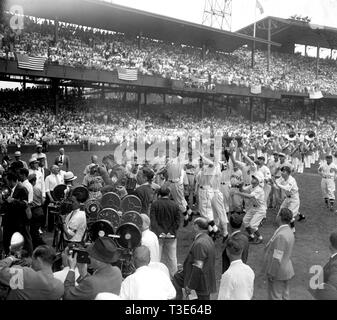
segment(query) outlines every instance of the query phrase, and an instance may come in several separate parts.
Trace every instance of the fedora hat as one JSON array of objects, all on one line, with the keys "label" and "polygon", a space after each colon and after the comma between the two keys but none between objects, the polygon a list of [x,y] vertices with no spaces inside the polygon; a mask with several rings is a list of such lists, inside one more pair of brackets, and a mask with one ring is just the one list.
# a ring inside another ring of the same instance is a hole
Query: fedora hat
[{"label": "fedora hat", "polygon": [[120,256],[120,252],[111,238],[105,237],[100,237],[91,245],[87,248],[87,252],[89,253],[89,256],[101,262],[109,264],[112,263],[116,262],[118,260]]},{"label": "fedora hat", "polygon": [[64,182],[66,182],[73,181],[77,179],[77,176],[74,176],[73,172],[69,171],[70,172],[66,172],[64,175]]}]

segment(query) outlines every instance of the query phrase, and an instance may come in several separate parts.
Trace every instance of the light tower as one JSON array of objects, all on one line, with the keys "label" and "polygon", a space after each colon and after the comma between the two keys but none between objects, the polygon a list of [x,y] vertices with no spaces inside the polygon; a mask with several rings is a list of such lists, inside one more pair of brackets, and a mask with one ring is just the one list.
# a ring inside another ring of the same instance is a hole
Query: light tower
[{"label": "light tower", "polygon": [[232,0],[205,0],[205,4],[202,24],[212,27],[230,31],[232,30]]}]

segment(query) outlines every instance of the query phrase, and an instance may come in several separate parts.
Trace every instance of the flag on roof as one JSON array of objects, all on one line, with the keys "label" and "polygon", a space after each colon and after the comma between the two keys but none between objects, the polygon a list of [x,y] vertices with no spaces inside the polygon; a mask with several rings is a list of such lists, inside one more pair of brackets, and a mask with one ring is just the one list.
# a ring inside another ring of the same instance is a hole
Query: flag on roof
[{"label": "flag on roof", "polygon": [[30,56],[23,54],[16,54],[18,64],[18,68],[27,69],[37,71],[43,71],[44,69],[44,65],[47,58],[43,57],[36,57]]},{"label": "flag on roof", "polygon": [[256,0],[256,8],[259,9],[261,16],[264,12],[264,11],[263,7],[260,2],[259,0]]},{"label": "flag on roof", "polygon": [[118,68],[118,76],[119,80],[130,81],[137,81],[138,79],[138,70],[136,69],[130,69],[122,68]]}]

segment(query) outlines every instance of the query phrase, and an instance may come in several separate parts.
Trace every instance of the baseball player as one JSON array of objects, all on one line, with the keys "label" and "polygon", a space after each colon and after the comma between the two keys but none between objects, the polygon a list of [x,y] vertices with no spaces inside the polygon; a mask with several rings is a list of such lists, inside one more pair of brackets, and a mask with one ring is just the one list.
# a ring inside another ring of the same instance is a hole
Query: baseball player
[{"label": "baseball player", "polygon": [[185,161],[183,160],[183,156],[178,154],[177,157],[173,158],[168,161],[166,169],[167,169],[167,185],[169,188],[173,199],[177,204],[181,212],[184,216],[184,226],[185,228],[192,219],[192,211],[189,207],[185,198],[184,191],[184,171]]},{"label": "baseball player", "polygon": [[267,202],[271,191],[271,187],[270,183],[271,177],[271,173],[269,169],[265,164],[265,158],[266,157],[262,156],[258,158],[258,160],[257,171],[263,174],[264,180],[262,185],[264,190],[265,196],[266,205],[267,207]]},{"label": "baseball player", "polygon": [[221,164],[221,172],[220,191],[222,192],[223,196],[224,205],[226,212],[229,212],[230,208],[230,196],[231,180],[230,182],[231,176],[231,170],[229,167],[228,162],[223,162],[225,163]]},{"label": "baseball player", "polygon": [[293,217],[292,221],[290,225],[294,233],[295,231],[295,218],[299,215],[298,221],[304,220],[305,216],[299,213],[300,203],[299,191],[296,180],[291,175],[291,168],[287,166],[283,166],[281,170],[281,178],[277,180],[272,180],[273,185],[278,189],[282,190],[286,196],[281,204],[280,209],[287,208],[292,211]]},{"label": "baseball player", "polygon": [[[278,177],[276,177],[276,172],[279,171],[280,162],[279,159],[279,154],[276,152],[273,153],[274,158],[269,160],[268,165],[267,165],[271,173],[271,176],[276,179],[276,178],[280,178]],[[269,205],[270,208],[276,208],[277,204],[276,202],[277,198],[276,197],[276,193],[275,188],[271,188],[270,200]]]},{"label": "baseball player", "polygon": [[326,207],[332,211],[333,211],[334,204],[335,200],[335,179],[337,171],[337,166],[331,161],[333,160],[332,155],[327,155],[326,158],[326,163],[323,162],[318,169],[319,174],[322,176],[321,187],[323,197],[325,201]]},{"label": "baseball player", "polygon": [[219,229],[216,223],[217,222],[221,225],[223,232],[223,241],[227,240],[228,234],[227,228],[228,220],[225,209],[223,200],[223,196],[220,190],[221,173],[220,164],[216,162],[214,163],[201,154],[199,155],[203,158],[204,166],[200,172],[197,180],[198,184],[199,206],[199,210],[200,214],[208,220],[209,224],[209,234],[214,240],[217,233],[218,233]]},{"label": "baseball player", "polygon": [[265,193],[263,188],[264,178],[263,174],[260,172],[255,172],[252,176],[251,186],[245,187],[242,188],[242,192],[236,190],[236,194],[244,198],[246,203],[246,214],[243,219],[243,223],[249,235],[249,239],[250,243],[254,244],[258,244],[262,243],[263,239],[258,230],[259,227],[262,221],[265,217],[267,208],[265,198]]}]

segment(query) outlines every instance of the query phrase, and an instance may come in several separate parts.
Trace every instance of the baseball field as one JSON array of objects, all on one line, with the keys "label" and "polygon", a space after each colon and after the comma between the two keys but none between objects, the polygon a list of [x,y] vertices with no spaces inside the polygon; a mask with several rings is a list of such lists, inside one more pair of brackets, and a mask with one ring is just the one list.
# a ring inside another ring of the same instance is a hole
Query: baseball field
[{"label": "baseball field", "polygon": [[[313,299],[308,290],[310,278],[315,275],[310,273],[312,266],[319,265],[323,266],[329,258],[329,236],[332,231],[337,229],[337,214],[326,209],[321,195],[320,184],[320,177],[317,173],[317,164],[310,169],[306,169],[304,173],[295,175],[300,191],[301,206],[300,211],[308,218],[305,220],[296,224],[296,240],[292,259],[295,271],[295,276],[291,282],[291,299],[296,300],[306,300]],[[264,239],[263,244],[250,246],[248,261],[247,263],[251,266],[255,273],[255,285],[254,300],[260,300],[267,299],[267,285],[266,280],[261,273],[262,262],[264,247],[267,242],[271,237],[276,228],[274,223],[276,214],[274,210],[269,210],[267,216],[267,220],[261,229],[261,233]],[[66,147],[66,153],[70,158],[70,169],[78,177],[77,182],[81,184],[83,177],[83,171],[86,165],[90,163],[90,157],[94,152],[67,152]],[[183,263],[185,257],[192,241],[192,229],[190,224],[187,228],[180,228],[178,235],[178,263]],[[216,241],[217,254],[216,273],[217,279],[219,284],[221,276],[221,255],[223,250],[222,237]],[[47,153],[49,167],[52,164],[57,154],[55,153]],[[95,152],[100,161],[109,152]],[[30,155],[24,154],[22,160],[28,161]],[[46,235],[49,241],[51,235]],[[217,295],[213,295],[213,299],[216,299]]]}]

